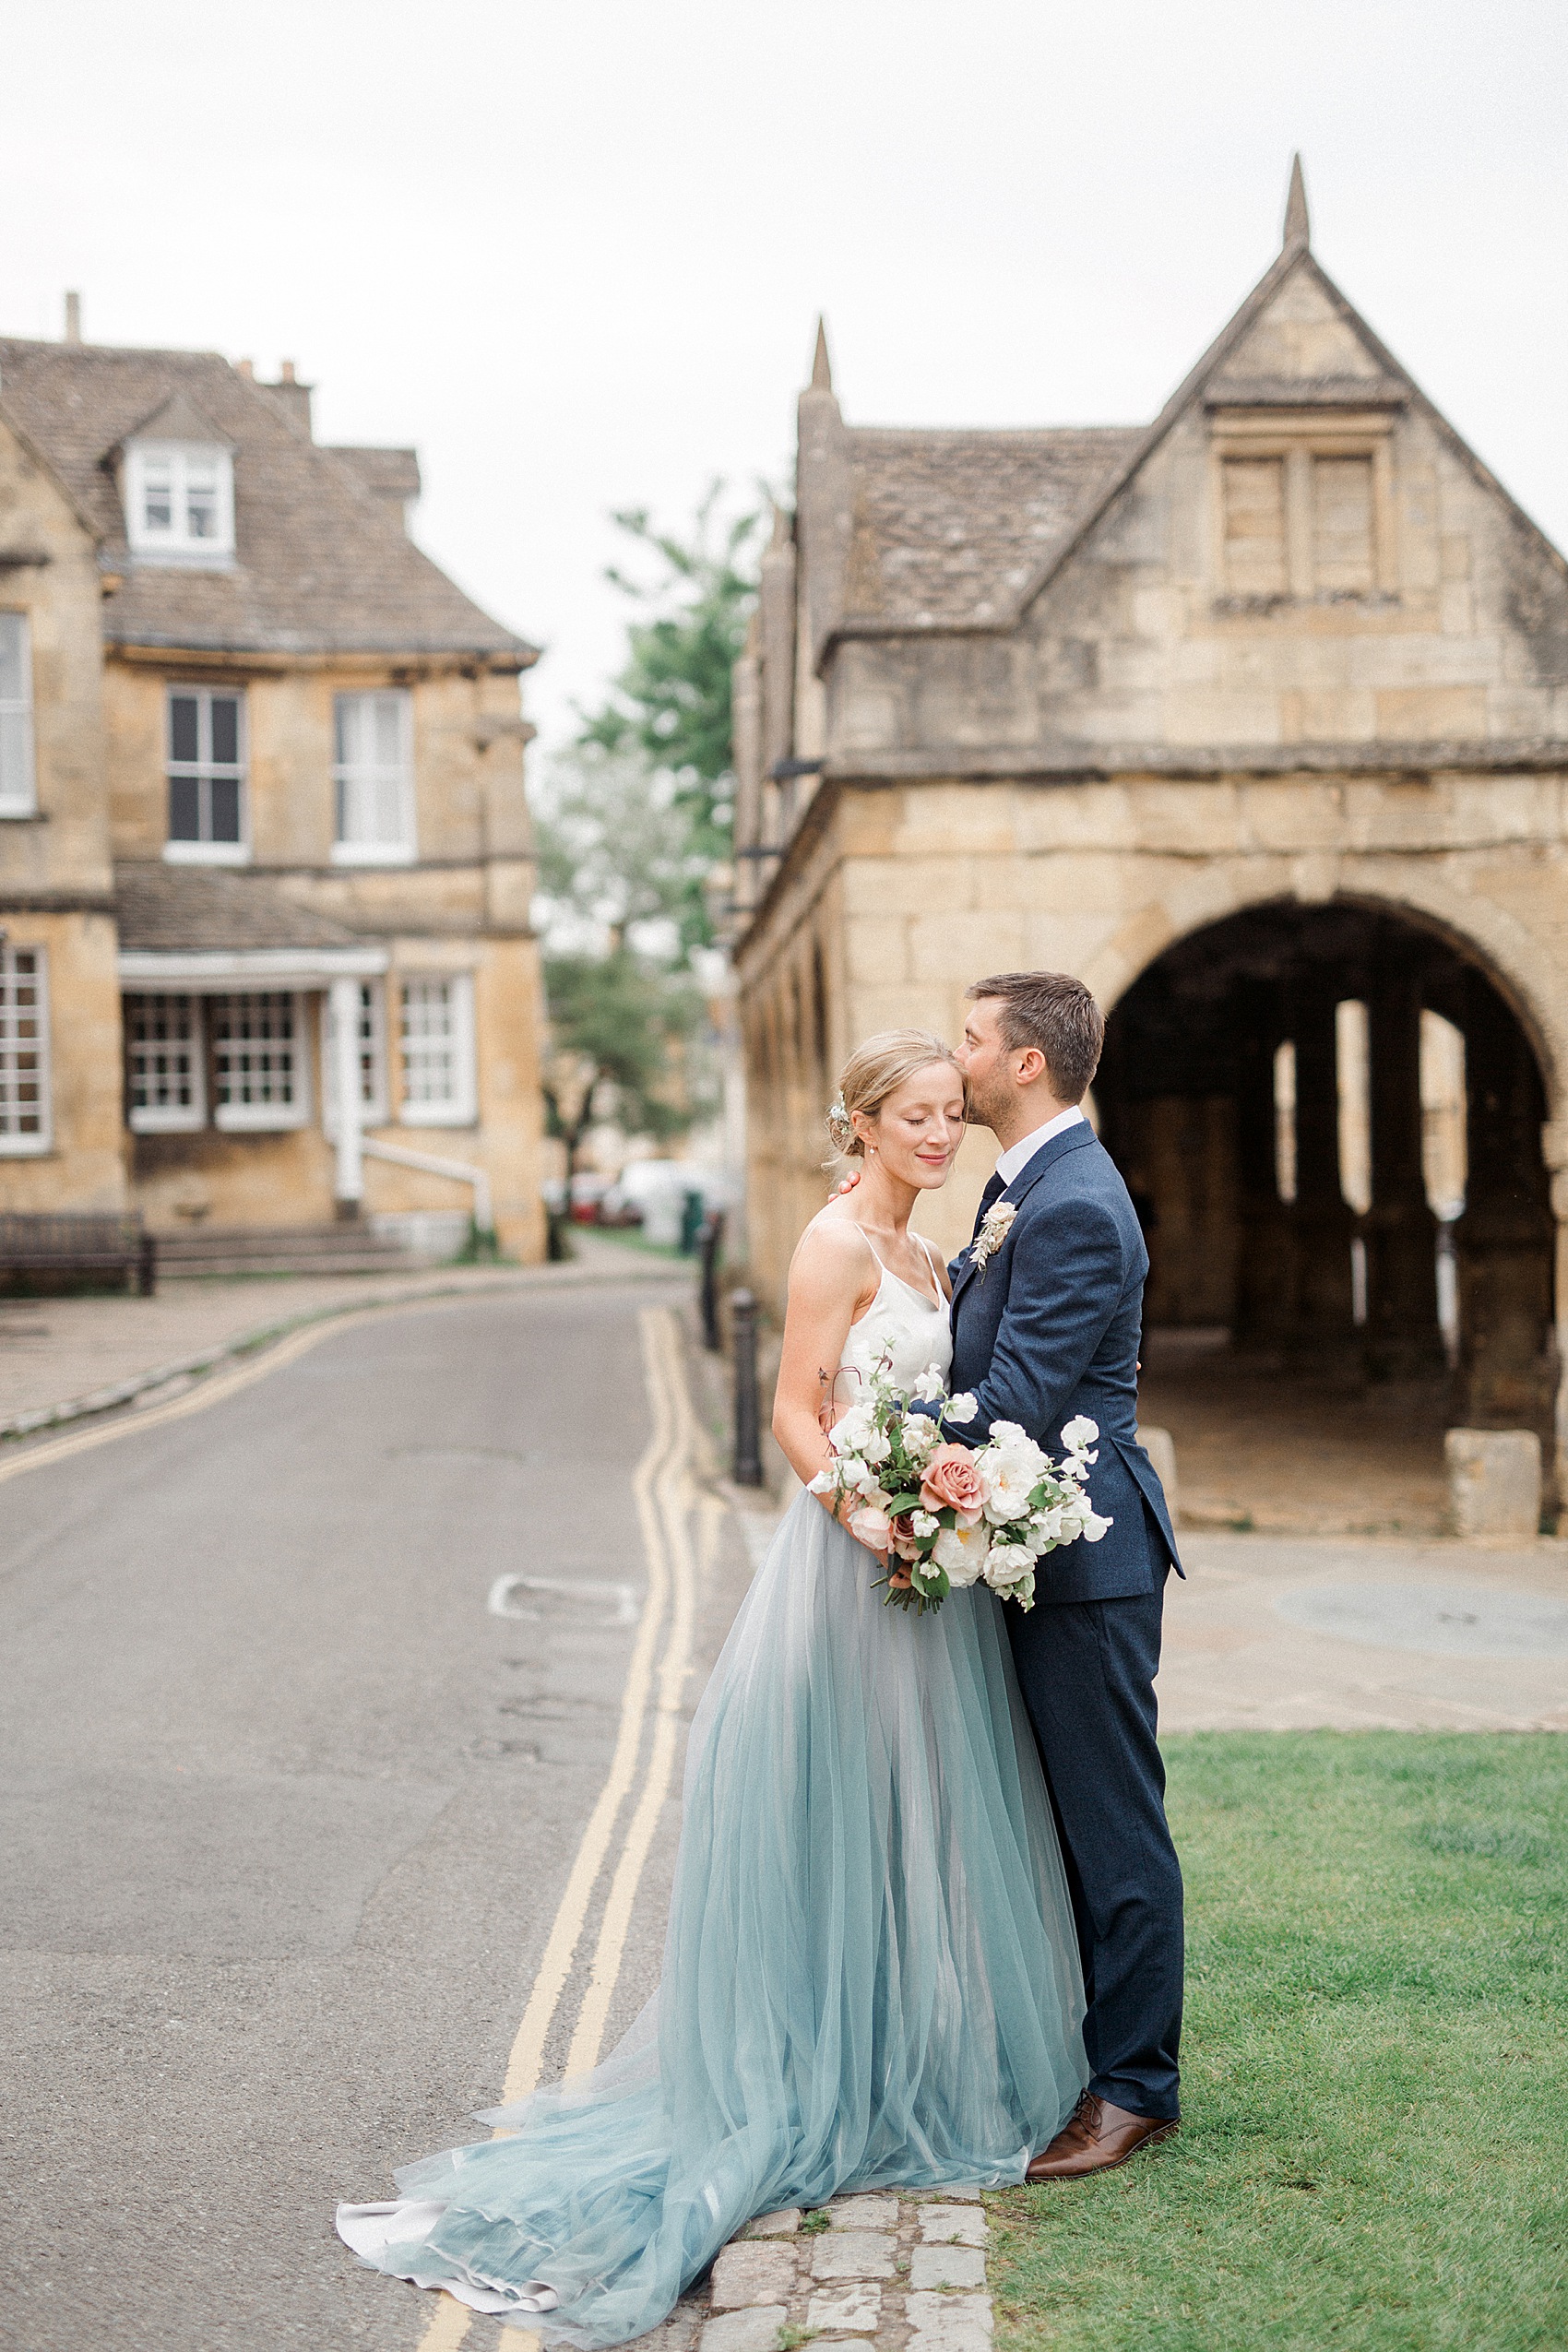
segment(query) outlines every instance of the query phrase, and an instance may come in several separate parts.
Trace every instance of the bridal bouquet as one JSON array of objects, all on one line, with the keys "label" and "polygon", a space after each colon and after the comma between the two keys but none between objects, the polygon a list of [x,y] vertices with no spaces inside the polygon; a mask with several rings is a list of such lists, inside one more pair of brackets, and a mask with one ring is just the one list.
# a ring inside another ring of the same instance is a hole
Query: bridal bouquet
[{"label": "bridal bouquet", "polygon": [[[889,1555],[888,1601],[921,1611],[940,1606],[951,1590],[982,1580],[1024,1609],[1033,1607],[1036,1561],[1044,1553],[1077,1540],[1099,1541],[1112,1522],[1091,1508],[1085,1488],[1099,1428],[1081,1415],[1062,1430],[1066,1457],[1058,1465],[1016,1423],[994,1421],[989,1442],[977,1450],[944,1442],[936,1418],[909,1410],[911,1398],[894,1385],[884,1363],[829,1434],[834,1464],[812,1481],[811,1491],[853,1505],[847,1523],[859,1540]],[[944,1420],[961,1426],[979,1410],[974,1396],[961,1393],[941,1402]],[[941,1378],[933,1366],[914,1383],[913,1397],[929,1404],[944,1398]]]}]

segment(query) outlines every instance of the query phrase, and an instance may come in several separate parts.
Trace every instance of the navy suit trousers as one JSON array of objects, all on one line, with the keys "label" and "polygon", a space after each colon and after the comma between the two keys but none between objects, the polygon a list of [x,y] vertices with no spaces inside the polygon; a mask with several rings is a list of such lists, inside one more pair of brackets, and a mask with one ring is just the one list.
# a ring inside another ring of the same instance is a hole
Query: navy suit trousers
[{"label": "navy suit trousers", "polygon": [[1005,1610],[1020,1683],[1039,1742],[1066,1866],[1088,1997],[1084,2038],[1093,2093],[1131,2112],[1156,2118],[1176,2117],[1183,1955],[1182,1881],[1164,1812],[1164,1771],[1157,1742],[1153,1681],[1158,1666],[1163,1595],[1157,1593]]}]

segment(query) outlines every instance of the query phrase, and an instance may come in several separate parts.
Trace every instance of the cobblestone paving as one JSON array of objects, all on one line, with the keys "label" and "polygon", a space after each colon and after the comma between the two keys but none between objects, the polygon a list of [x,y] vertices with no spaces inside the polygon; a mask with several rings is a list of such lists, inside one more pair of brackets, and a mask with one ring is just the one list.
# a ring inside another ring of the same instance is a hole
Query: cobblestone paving
[{"label": "cobblestone paving", "polygon": [[705,2284],[682,2299],[669,2320],[641,2341],[649,2352],[788,2352],[809,2340],[823,2352],[834,2345],[877,2352],[991,2352],[992,2305],[986,2288],[986,2221],[978,2188],[841,2197],[813,2215],[795,2208],[756,2219],[719,2255]]}]

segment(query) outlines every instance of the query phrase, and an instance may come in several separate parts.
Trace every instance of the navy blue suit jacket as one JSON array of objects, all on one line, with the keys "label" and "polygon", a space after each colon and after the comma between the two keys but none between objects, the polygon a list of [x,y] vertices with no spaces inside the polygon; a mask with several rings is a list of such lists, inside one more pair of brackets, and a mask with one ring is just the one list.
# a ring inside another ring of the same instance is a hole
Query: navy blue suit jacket
[{"label": "navy blue suit jacket", "polygon": [[1150,1264],[1134,1207],[1119,1172],[1086,1121],[1043,1144],[1001,1197],[1017,1208],[1009,1232],[981,1268],[973,1265],[972,1243],[952,1263],[954,1352],[950,1388],[976,1395],[978,1419],[945,1433],[971,1445],[983,1443],[993,1420],[1015,1421],[1056,1458],[1062,1457],[1061,1429],[1074,1417],[1086,1414],[1099,1426],[1099,1459],[1088,1479],[1089,1499],[1114,1524],[1097,1545],[1081,1539],[1040,1557],[1035,1596],[1039,1603],[1111,1599],[1159,1590],[1169,1564],[1181,1568],[1162,1488],[1136,1432],[1136,1374],[1144,1286]]}]

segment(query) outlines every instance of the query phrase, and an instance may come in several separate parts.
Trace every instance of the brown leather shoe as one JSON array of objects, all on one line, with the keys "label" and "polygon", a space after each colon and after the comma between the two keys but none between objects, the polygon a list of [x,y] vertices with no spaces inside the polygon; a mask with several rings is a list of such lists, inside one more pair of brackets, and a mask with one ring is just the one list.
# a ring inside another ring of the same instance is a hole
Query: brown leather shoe
[{"label": "brown leather shoe", "polygon": [[1079,2178],[1121,2166],[1140,2149],[1170,2137],[1180,2128],[1177,2120],[1148,2118],[1120,2108],[1087,2091],[1082,2094],[1070,2120],[1028,2167],[1025,2179],[1028,2183]]}]

